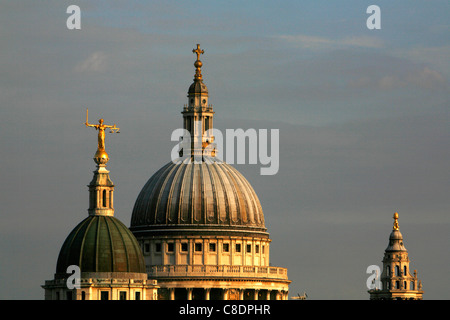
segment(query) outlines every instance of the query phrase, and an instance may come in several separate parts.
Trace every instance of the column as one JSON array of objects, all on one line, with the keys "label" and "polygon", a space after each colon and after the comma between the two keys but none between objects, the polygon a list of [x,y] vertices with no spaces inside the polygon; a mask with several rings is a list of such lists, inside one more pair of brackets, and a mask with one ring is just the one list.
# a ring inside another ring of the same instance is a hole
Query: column
[{"label": "column", "polygon": [[190,288],[187,288],[187,300],[192,300],[192,290],[194,289]]},{"label": "column", "polygon": [[175,288],[169,288],[170,300],[175,300]]},{"label": "column", "polygon": [[205,288],[205,300],[210,300],[210,292],[211,288]]}]

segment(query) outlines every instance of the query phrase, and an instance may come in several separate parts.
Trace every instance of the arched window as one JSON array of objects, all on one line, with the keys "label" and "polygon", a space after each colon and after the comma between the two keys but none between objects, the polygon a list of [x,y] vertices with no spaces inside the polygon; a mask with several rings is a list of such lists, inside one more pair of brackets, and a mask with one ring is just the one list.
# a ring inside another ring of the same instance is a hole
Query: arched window
[{"label": "arched window", "polygon": [[390,276],[390,267],[388,266],[387,265],[386,270],[387,276]]},{"label": "arched window", "polygon": [[400,283],[401,282],[397,281],[395,283],[395,289],[399,289],[400,287]]},{"label": "arched window", "polygon": [[410,290],[415,290],[415,286],[414,281],[411,281],[410,284]]},{"label": "arched window", "polygon": [[104,207],[108,206],[107,205],[106,203],[107,201],[107,195],[106,190],[103,190],[102,205]]},{"label": "arched window", "polygon": [[399,266],[395,266],[395,276],[399,276],[400,274],[400,270]]},{"label": "arched window", "polygon": [[407,274],[407,269],[406,264],[403,268],[403,275],[406,276]]}]

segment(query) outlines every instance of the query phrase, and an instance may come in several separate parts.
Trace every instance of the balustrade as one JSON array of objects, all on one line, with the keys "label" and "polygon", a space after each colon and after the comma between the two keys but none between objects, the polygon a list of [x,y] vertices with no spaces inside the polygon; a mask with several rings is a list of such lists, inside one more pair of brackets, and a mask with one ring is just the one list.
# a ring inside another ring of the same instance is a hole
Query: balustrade
[{"label": "balustrade", "polygon": [[212,276],[220,277],[224,276],[231,277],[253,277],[264,278],[287,279],[287,269],[279,267],[249,266],[216,265],[157,265],[148,267],[147,271],[150,277],[156,277],[175,276],[184,277],[189,276],[193,277]]}]

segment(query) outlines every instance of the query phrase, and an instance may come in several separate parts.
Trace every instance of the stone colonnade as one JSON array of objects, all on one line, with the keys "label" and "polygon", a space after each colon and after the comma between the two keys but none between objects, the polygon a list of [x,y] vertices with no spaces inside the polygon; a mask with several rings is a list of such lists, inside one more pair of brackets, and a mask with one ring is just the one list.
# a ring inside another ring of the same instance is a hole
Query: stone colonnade
[{"label": "stone colonnade", "polygon": [[232,289],[210,288],[168,288],[168,299],[171,300],[288,300],[288,292],[283,290],[255,289]]}]

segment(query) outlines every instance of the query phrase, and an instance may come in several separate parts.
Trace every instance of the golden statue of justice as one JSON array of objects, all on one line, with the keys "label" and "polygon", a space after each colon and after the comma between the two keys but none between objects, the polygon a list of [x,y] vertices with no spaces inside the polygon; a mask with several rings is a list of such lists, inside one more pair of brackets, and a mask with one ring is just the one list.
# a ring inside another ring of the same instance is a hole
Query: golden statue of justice
[{"label": "golden statue of justice", "polygon": [[105,150],[105,129],[109,128],[110,129],[110,133],[120,133],[119,129],[120,128],[116,127],[116,124],[112,125],[108,125],[104,124],[104,120],[103,119],[99,119],[99,123],[97,124],[90,124],[88,118],[88,108],[86,111],[86,120],[85,125],[88,127],[94,127],[97,131],[98,129],[98,148],[96,153],[94,157],[95,162],[98,164],[105,164],[107,163],[109,159],[107,154]]}]

